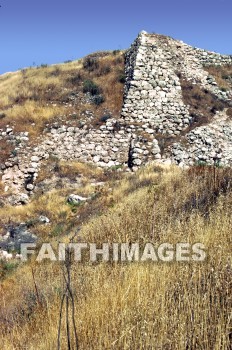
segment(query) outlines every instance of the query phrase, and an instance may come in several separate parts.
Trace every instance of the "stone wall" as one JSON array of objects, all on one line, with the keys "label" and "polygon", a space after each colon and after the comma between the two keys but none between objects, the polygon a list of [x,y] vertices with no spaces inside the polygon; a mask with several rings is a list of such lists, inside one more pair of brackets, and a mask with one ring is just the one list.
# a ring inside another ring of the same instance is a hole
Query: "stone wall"
[{"label": "stone wall", "polygon": [[75,160],[93,163],[101,167],[114,167],[121,166],[135,170],[141,165],[151,161],[173,163],[185,166],[200,162],[214,163],[216,161],[227,166],[232,164],[232,122],[226,114],[226,110],[216,114],[212,121],[206,125],[193,128],[190,106],[184,104],[180,79],[181,77],[211,92],[221,100],[226,101],[231,100],[231,91],[221,91],[212,77],[203,69],[203,65],[218,64],[231,64],[231,56],[225,56],[192,47],[184,43],[165,36],[141,32],[126,54],[126,81],[124,89],[124,102],[120,119],[109,118],[98,128],[88,123],[78,126],[68,121],[62,124],[56,123],[44,130],[35,147],[28,146],[28,133],[14,134],[14,130],[10,126],[5,130],[1,130],[0,137],[13,144],[15,148],[16,154],[12,154],[9,160],[3,164],[0,170],[6,191],[11,190],[17,194],[14,203],[24,203],[28,201],[28,196],[34,191],[34,183],[38,175],[42,163],[50,157],[54,157],[64,160]]},{"label": "stone wall", "polygon": [[195,52],[195,56],[199,59],[203,66],[208,66],[213,65],[217,66],[218,65],[231,65],[232,63],[232,55],[222,55],[218,53],[212,52],[211,52],[197,48],[194,48]]},{"label": "stone wall", "polygon": [[191,115],[189,111],[189,106],[184,104],[179,76],[209,91],[221,101],[231,101],[231,91],[223,91],[218,87],[216,82],[203,67],[207,65],[223,65],[232,64],[232,57],[195,48],[166,36],[141,32],[126,54],[126,66],[127,78],[124,91],[124,103],[122,111],[122,117],[126,124],[135,125],[134,133],[138,134],[143,130],[145,134],[149,133],[156,145],[158,151],[166,137],[172,137],[172,145],[166,148],[161,157],[160,152],[150,154],[150,159],[163,162],[171,162],[182,165],[189,165],[199,162],[205,162],[211,164],[216,161],[223,165],[232,165],[231,151],[232,143],[232,122],[226,114],[226,110],[222,112],[218,112],[209,124],[201,127],[193,128]]},{"label": "stone wall", "polygon": [[140,123],[145,125],[151,135],[158,132],[178,135],[182,129],[186,128],[190,124],[191,120],[188,111],[188,107],[184,105],[182,98],[181,88],[179,79],[170,60],[171,54],[164,52],[163,47],[145,33],[142,32],[126,55],[126,72],[130,72],[127,77],[125,88],[124,103],[122,111],[122,116],[126,123]]}]

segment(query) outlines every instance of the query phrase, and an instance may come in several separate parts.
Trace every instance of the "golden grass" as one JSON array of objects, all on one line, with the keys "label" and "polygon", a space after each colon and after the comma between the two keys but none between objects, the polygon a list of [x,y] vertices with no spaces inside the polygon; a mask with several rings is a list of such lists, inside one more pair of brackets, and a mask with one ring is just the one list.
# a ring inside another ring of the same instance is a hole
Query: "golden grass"
[{"label": "golden grass", "polygon": [[[40,230],[40,237],[45,237],[51,234],[60,224],[65,234],[70,231],[70,227],[76,227],[81,224],[83,220],[86,220],[93,211],[100,211],[104,200],[103,196],[99,198],[90,205],[86,205],[80,206],[78,214],[75,208],[67,204],[67,198],[72,193],[77,193],[82,196],[87,197],[96,196],[105,191],[107,193],[109,185],[106,184],[105,189],[92,186],[91,182],[106,181],[109,175],[102,169],[89,164],[74,162],[67,163],[63,161],[49,160],[44,168],[42,168],[37,183],[42,181],[51,177],[51,173],[54,173],[58,179],[67,178],[66,186],[56,188],[53,185],[53,190],[49,192],[45,191],[36,193],[33,200],[27,206],[15,206],[7,205],[0,208],[0,229],[9,223],[25,222],[32,225],[32,230],[36,233]],[[51,225],[42,227],[36,220],[41,215],[48,216],[51,221]],[[74,189],[68,186],[68,181],[75,182],[77,178],[81,179],[81,184],[80,188]],[[0,182],[0,190],[3,194],[3,189]],[[106,205],[109,200],[106,199]]]},{"label": "golden grass", "polygon": [[74,180],[79,177],[83,180],[98,179],[99,182],[104,176],[104,170],[95,166],[91,164],[81,162],[73,161],[66,162],[58,159],[49,158],[45,165],[42,168],[40,172],[38,177],[37,182],[43,181],[51,176],[51,172],[56,173],[57,176],[61,177],[65,177],[71,180]]},{"label": "golden grass", "polygon": [[[211,350],[230,349],[231,329],[231,319],[230,315],[232,303],[231,288],[231,206],[232,202],[231,189],[231,171],[224,169],[200,168],[184,171],[174,168],[158,168],[153,165],[127,176],[115,185],[111,182],[112,191],[104,194],[110,204],[104,207],[101,215],[94,217],[81,227],[80,238],[86,242],[138,242],[142,244],[149,241],[158,244],[162,242],[200,242],[206,245],[208,259],[201,263],[130,263],[120,264],[102,263],[94,264],[86,263],[73,265],[72,280],[76,309],[75,313],[80,349],[174,349],[178,350],[195,349]],[[60,299],[63,286],[61,269],[58,263],[50,263],[36,264],[33,260],[29,263],[23,265],[2,281],[0,292],[1,301],[0,322],[0,342],[2,350],[15,349],[56,349]],[[62,206],[62,201],[57,199],[57,194],[53,192],[43,198],[36,199],[28,206],[16,209],[21,213],[37,209],[50,211],[54,221],[59,220],[59,211],[67,210]],[[36,284],[39,292],[40,303],[38,304],[31,270],[33,266]],[[63,322],[62,327],[62,349],[65,349],[65,326]],[[69,217],[69,223],[76,219]],[[61,236],[52,241],[60,241]]]},{"label": "golden grass", "polygon": [[[7,125],[14,125],[16,132],[21,131],[29,131],[30,141],[35,142],[37,137],[45,127],[46,123],[51,124],[54,120],[63,116],[64,121],[69,119],[69,114],[73,113],[77,114],[77,122],[82,112],[88,109],[92,111],[97,119],[104,115],[106,110],[115,117],[119,117],[122,105],[123,89],[123,84],[118,81],[118,77],[124,69],[124,65],[122,53],[116,55],[110,54],[108,56],[99,58],[99,64],[97,69],[91,72],[86,71],[83,67],[83,60],[73,61],[73,62],[44,67],[30,68],[0,76],[0,113],[6,116],[0,119],[0,128],[4,128]],[[75,94],[82,93],[82,87],[84,79],[93,79],[102,89],[105,101],[101,106],[79,103],[72,104],[69,99],[70,94]]]},{"label": "golden grass", "polygon": [[41,133],[44,128],[46,123],[57,116],[61,112],[61,108],[50,106],[44,105],[38,102],[26,100],[25,102],[19,105],[15,105],[11,108],[5,111],[7,115],[7,117],[3,119],[4,124],[10,124],[15,126],[14,130],[18,132],[21,131],[28,131],[31,138],[37,136]]}]

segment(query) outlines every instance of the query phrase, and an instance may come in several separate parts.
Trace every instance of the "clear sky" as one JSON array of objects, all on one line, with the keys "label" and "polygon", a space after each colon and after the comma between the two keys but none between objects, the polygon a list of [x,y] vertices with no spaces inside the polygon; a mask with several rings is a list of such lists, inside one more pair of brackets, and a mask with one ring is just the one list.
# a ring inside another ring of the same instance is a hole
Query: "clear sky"
[{"label": "clear sky", "polygon": [[100,50],[122,49],[128,48],[139,32],[143,30],[172,36],[194,46],[223,53],[232,54],[232,0],[110,0],[39,0],[0,0],[0,74],[9,71],[13,71],[28,66],[44,64],[58,63],[67,60],[80,58],[89,53]]}]

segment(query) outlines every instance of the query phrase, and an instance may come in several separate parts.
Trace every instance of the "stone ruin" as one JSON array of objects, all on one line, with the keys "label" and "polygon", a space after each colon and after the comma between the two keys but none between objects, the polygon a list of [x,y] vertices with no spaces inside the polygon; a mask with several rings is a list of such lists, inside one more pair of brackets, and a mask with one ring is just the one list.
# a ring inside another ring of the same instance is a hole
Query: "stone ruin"
[{"label": "stone ruin", "polygon": [[185,79],[193,84],[205,89],[219,100],[231,106],[231,91],[222,91],[214,79],[204,68],[205,66],[232,65],[232,56],[222,55],[192,47],[184,43],[162,35],[150,34],[142,31],[126,53],[125,69],[126,79],[124,90],[124,100],[120,119],[110,118],[99,128],[93,126],[80,128],[75,126],[55,124],[43,133],[34,148],[28,146],[29,137],[27,132],[16,135],[10,126],[5,130],[0,130],[0,138],[14,143],[17,151],[17,157],[11,156],[9,160],[1,165],[0,175],[5,186],[5,191],[12,190],[16,195],[16,203],[26,203],[34,188],[34,184],[42,163],[52,156],[62,160],[73,160],[93,163],[101,167],[123,167],[133,170],[151,161],[168,164],[177,164],[184,167],[201,162],[231,166],[232,162],[232,119],[227,116],[227,108],[217,112],[209,122],[201,125],[195,125],[189,105],[184,103],[181,79]]}]

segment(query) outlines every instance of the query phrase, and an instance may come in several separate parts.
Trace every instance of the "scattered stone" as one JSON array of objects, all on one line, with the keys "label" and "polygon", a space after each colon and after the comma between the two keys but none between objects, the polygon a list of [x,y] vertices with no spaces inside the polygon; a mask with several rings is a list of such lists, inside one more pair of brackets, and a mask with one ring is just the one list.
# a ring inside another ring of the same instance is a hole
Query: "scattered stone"
[{"label": "scattered stone", "polygon": [[40,223],[46,224],[50,223],[50,221],[48,217],[42,215],[38,217],[40,218],[38,219]]},{"label": "scattered stone", "polygon": [[23,193],[19,194],[17,202],[16,201],[16,205],[18,201],[19,204],[27,204],[29,201],[29,196],[27,194]]},{"label": "scattered stone", "polygon": [[33,243],[37,241],[37,236],[32,233],[28,230],[27,225],[26,223],[20,223],[22,224],[14,225],[10,225],[6,228],[7,230],[7,239],[4,239],[0,238],[0,249],[8,251],[19,250],[22,243]]},{"label": "scattered stone", "polygon": [[34,185],[32,184],[28,184],[26,187],[26,188],[28,191],[32,191],[34,189]]},{"label": "scattered stone", "polygon": [[68,203],[74,205],[78,205],[83,202],[87,201],[90,198],[80,196],[75,194],[70,194],[67,200]]},{"label": "scattered stone", "polygon": [[31,162],[33,162],[38,163],[40,160],[41,159],[37,156],[32,156],[31,158]]}]

